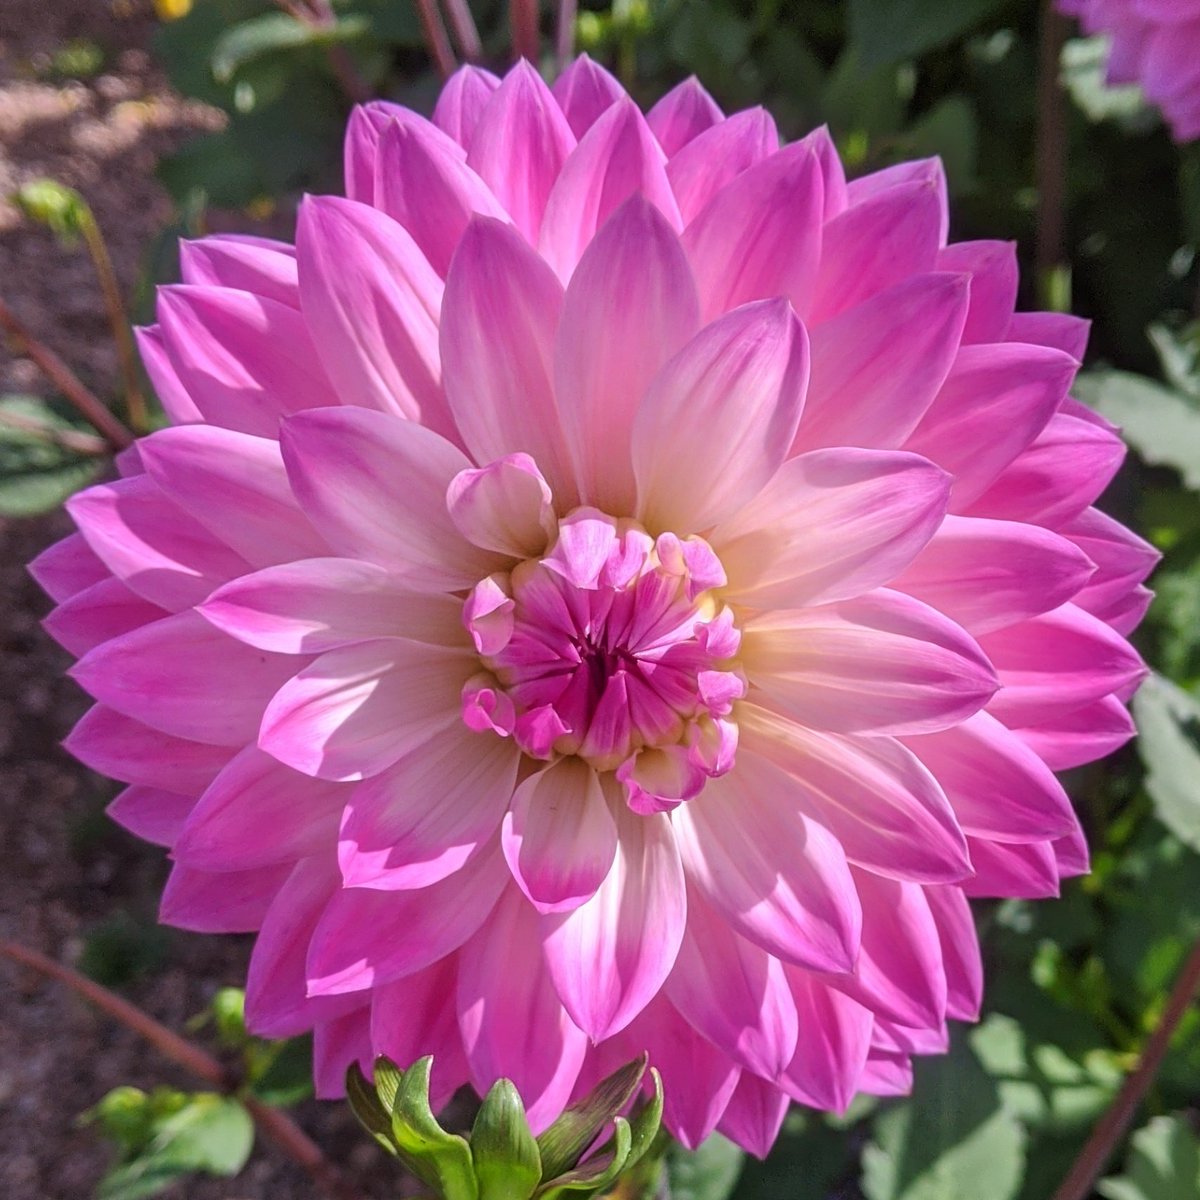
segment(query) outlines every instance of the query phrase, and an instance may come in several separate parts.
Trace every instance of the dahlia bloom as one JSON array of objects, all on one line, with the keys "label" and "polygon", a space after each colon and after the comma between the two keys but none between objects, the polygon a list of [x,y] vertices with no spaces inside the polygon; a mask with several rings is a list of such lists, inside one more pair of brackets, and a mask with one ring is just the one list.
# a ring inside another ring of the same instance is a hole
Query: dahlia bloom
[{"label": "dahlia bloom", "polygon": [[1077,16],[1088,35],[1107,34],[1110,44],[1107,79],[1110,84],[1139,84],[1147,98],[1161,109],[1176,142],[1188,142],[1200,136],[1200,0],[1057,0],[1059,9],[1065,14]]},{"label": "dahlia bloom", "polygon": [[906,1092],[913,1055],[945,1051],[948,1021],[978,1015],[982,971],[968,897],[1048,897],[1088,863],[1077,817],[1053,772],[1103,756],[1132,734],[1124,703],[1144,673],[1125,637],[1144,612],[1154,551],[1092,506],[1124,455],[1114,429],[1069,396],[1087,328],[1071,316],[1014,312],[1018,270],[1010,244],[947,241],[946,186],[937,160],[900,165],[849,183],[824,129],[785,147],[761,108],[725,117],[695,80],[680,85],[644,116],[606,71],[582,58],[551,89],[524,63],[502,79],[466,67],[447,84],[431,121],[384,102],[356,110],[346,139],[347,198],[308,197],[294,246],[229,235],[184,244],[181,283],[159,291],[158,324],[141,332],[144,358],[173,423],[123,458],[121,479],[82,491],[68,505],[79,530],[38,558],[32,570],[58,604],[46,626],[79,660],[72,674],[97,702],[66,743],[82,761],[129,784],[109,810],[129,830],[172,851],[161,919],[190,930],[257,933],[246,992],[249,1027],[268,1038],[314,1030],[318,1091],[337,1096],[347,1063],[434,1055],[435,1100],[510,1076],[539,1128],[611,1068],[646,1049],[666,1081],[666,1124],[689,1146],[717,1128],[760,1155],[771,1145],[790,1100],[839,1111],[858,1093]]}]

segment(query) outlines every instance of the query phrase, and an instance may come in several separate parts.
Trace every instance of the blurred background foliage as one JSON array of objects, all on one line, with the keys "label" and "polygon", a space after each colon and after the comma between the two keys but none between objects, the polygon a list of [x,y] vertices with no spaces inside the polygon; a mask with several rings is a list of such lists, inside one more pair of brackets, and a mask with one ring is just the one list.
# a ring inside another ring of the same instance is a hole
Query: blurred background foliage
[{"label": "blurred background foliage", "polygon": [[[1069,778],[1093,843],[1094,873],[1066,884],[1060,901],[980,906],[989,987],[982,1024],[956,1032],[950,1056],[920,1062],[913,1100],[858,1103],[842,1118],[796,1111],[767,1163],[746,1162],[719,1137],[693,1155],[673,1149],[666,1165],[675,1200],[1048,1200],[1142,1051],[1200,928],[1200,380],[1200,335],[1194,322],[1200,273],[1200,151],[1175,147],[1134,88],[1103,88],[1104,44],[1071,36],[1038,77],[1044,11],[1032,0],[584,0],[574,22],[575,44],[612,69],[644,105],[693,72],[728,110],[764,103],[790,138],[826,121],[853,175],[905,158],[941,154],[953,197],[953,238],[1014,238],[1023,259],[1023,308],[1057,299],[1095,322],[1080,395],[1124,427],[1135,452],[1102,503],[1164,551],[1154,606],[1138,639],[1156,673],[1135,702],[1141,745]],[[430,112],[438,87],[416,6],[408,0],[344,0],[304,21],[266,0],[155,0],[161,19],[154,51],[176,88],[227,113],[225,128],[192,140],[160,166],[178,216],[147,251],[144,281],[130,301],[136,319],[150,316],[154,283],[175,278],[175,239],[213,226],[288,234],[301,191],[340,190],[340,136],[352,99],[379,95]],[[105,1196],[147,1195],[183,1170],[234,1171],[244,1158],[245,1121],[209,1098],[121,1090],[89,1115],[121,1148]],[[1181,1022],[1163,1066],[1095,1194],[1113,1200],[1194,1200],[1200,1193],[1200,1014],[1193,1007]],[[23,431],[21,417],[87,436],[68,409],[21,396],[0,399],[18,421],[0,426],[0,511],[23,515],[51,507],[101,469],[80,447]],[[163,949],[147,925],[118,913],[97,929],[83,966],[108,983],[154,967]],[[1066,153],[1048,163],[1062,185],[1066,238],[1052,279],[1033,253],[1048,180],[1035,163],[1038,128],[1060,120]],[[472,0],[485,64],[503,68],[511,41],[508,8],[498,0]],[[229,1153],[203,1158],[214,1121],[238,1132]],[[556,12],[544,3],[540,16],[549,78]],[[266,1052],[225,1029],[247,1061]],[[87,46],[73,46],[73,61],[87,65]],[[250,1063],[251,1087],[267,1068]]]}]

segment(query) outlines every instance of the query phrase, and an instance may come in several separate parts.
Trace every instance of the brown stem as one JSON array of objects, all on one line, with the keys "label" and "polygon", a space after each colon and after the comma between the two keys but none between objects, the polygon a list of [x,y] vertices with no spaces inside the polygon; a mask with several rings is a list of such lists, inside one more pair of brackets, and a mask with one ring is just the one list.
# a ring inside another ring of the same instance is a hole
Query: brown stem
[{"label": "brown stem", "polygon": [[463,59],[468,62],[478,62],[482,57],[483,51],[480,37],[476,23],[466,0],[444,0],[451,28]]},{"label": "brown stem", "polygon": [[524,58],[536,65],[539,59],[540,49],[539,45],[538,4],[537,0],[510,0],[510,23],[514,53],[517,58]]},{"label": "brown stem", "polygon": [[[352,58],[343,46],[331,45],[326,48],[326,55],[332,72],[344,94],[354,104],[365,103],[373,98],[374,93],[362,78]],[[296,20],[317,29],[331,29],[336,23],[336,17],[328,0],[309,0],[308,4],[295,0],[275,0],[277,6]]]},{"label": "brown stem", "polygon": [[[6,939],[0,941],[0,955],[60,982],[148,1041],[161,1053],[210,1086],[223,1092],[232,1092],[236,1083],[217,1060],[202,1049],[178,1035],[137,1007],[96,982],[32,949]],[[267,1105],[255,1097],[247,1095],[238,1097],[260,1130],[301,1166],[321,1189],[335,1200],[362,1200],[359,1195],[322,1153],[319,1147],[282,1111]]]},{"label": "brown stem", "polygon": [[90,391],[59,356],[34,337],[23,323],[4,301],[0,299],[0,326],[23,345],[28,356],[77,410],[106,440],[115,449],[120,450],[132,444],[134,436],[103,403],[95,394]]},{"label": "brown stem", "polygon": [[573,55],[576,17],[578,4],[577,0],[560,0],[557,20],[555,53],[558,68],[561,72],[569,63]]},{"label": "brown stem", "polygon": [[1137,1068],[1126,1078],[1112,1104],[1095,1127],[1066,1178],[1054,1195],[1053,1200],[1085,1200],[1133,1118],[1139,1105],[1152,1084],[1166,1054],[1173,1036],[1200,989],[1200,938],[1198,938],[1175,982],[1158,1025],[1146,1041]]},{"label": "brown stem", "polygon": [[1059,78],[1061,54],[1069,31],[1068,21],[1055,9],[1055,0],[1041,0],[1035,162],[1037,193],[1037,215],[1035,257],[1037,283],[1045,304],[1054,288],[1054,281],[1067,265],[1066,241],[1067,165],[1067,109]]},{"label": "brown stem", "polygon": [[34,418],[8,411],[0,411],[0,424],[27,433],[76,453],[91,456],[99,456],[107,454],[109,450],[108,443],[95,435],[76,430],[56,428],[46,425]]},{"label": "brown stem", "polygon": [[447,78],[456,70],[457,63],[447,35],[446,28],[436,0],[416,0],[418,10],[428,49],[437,69],[443,78]]}]

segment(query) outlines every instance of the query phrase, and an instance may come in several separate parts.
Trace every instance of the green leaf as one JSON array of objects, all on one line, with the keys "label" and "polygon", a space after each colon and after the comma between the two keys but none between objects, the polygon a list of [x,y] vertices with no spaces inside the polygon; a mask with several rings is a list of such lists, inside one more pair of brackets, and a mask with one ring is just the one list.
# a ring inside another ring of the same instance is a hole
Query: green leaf
[{"label": "green leaf", "polygon": [[313,1076],[311,1036],[302,1036],[279,1042],[264,1042],[253,1039],[244,1051],[251,1090],[256,1097],[271,1105],[283,1107],[291,1106],[311,1096],[313,1091]]},{"label": "green leaf", "polygon": [[358,1064],[354,1062],[349,1067],[346,1077],[347,1098],[352,1110],[365,1129],[390,1153],[395,1154],[390,1113],[383,1105],[375,1089],[366,1078]]},{"label": "green leaf", "polygon": [[19,517],[32,516],[52,510],[72,494],[93,481],[100,470],[103,460],[69,450],[39,434],[4,422],[5,413],[21,423],[30,423],[55,431],[85,432],[84,428],[61,417],[46,403],[34,396],[10,395],[0,398],[0,517]]},{"label": "green leaf", "polygon": [[214,78],[221,83],[229,83],[242,66],[268,53],[314,45],[325,45],[357,38],[369,29],[369,21],[361,16],[346,17],[326,28],[299,21],[287,14],[277,12],[262,15],[243,22],[225,31],[217,40],[211,53],[211,67]]},{"label": "green leaf", "polygon": [[879,0],[849,0],[850,41],[858,48],[864,66],[871,67],[915,57],[971,31],[1003,6],[1004,0]]},{"label": "green leaf", "polygon": [[864,1151],[863,1189],[869,1200],[1010,1200],[1020,1189],[1025,1164],[1025,1134],[1015,1117],[1004,1108],[995,1083],[989,1078],[963,1038],[957,1038],[948,1056],[918,1060],[912,1099],[883,1111],[874,1123],[874,1140]]},{"label": "green leaf", "polygon": [[1146,679],[1133,700],[1133,712],[1140,736],[1138,747],[1147,771],[1145,786],[1154,802],[1157,817],[1185,844],[1200,851],[1200,704],[1189,694],[1156,673]]},{"label": "green leaf", "polygon": [[392,1137],[402,1158],[419,1177],[435,1190],[442,1200],[479,1200],[470,1146],[463,1137],[447,1133],[436,1121],[429,1104],[429,1086],[432,1058],[427,1055],[403,1073],[396,1093],[391,1122]]},{"label": "green leaf", "polygon": [[600,1150],[573,1169],[549,1180],[539,1192],[537,1196],[552,1200],[567,1191],[600,1192],[610,1187],[621,1174],[628,1164],[631,1145],[631,1134],[629,1124],[623,1117],[615,1117],[614,1122],[614,1134]]},{"label": "green leaf", "polygon": [[1133,1135],[1124,1176],[1102,1180],[1095,1190],[1107,1200],[1194,1200],[1200,1193],[1200,1142],[1184,1118],[1177,1116],[1164,1116],[1155,1118]]},{"label": "green leaf", "polygon": [[649,1071],[654,1088],[652,1096],[647,1100],[639,1101],[630,1120],[631,1144],[625,1167],[629,1168],[636,1164],[650,1149],[661,1128],[664,1100],[663,1087],[661,1077],[657,1069],[652,1067]]},{"label": "green leaf", "polygon": [[667,1152],[666,1167],[669,1194],[672,1200],[727,1200],[737,1183],[745,1158],[743,1151],[735,1144],[719,1134],[713,1134],[694,1151],[689,1151],[677,1143],[673,1143]]},{"label": "green leaf", "polygon": [[1106,81],[1109,39],[1101,34],[1097,37],[1067,40],[1063,48],[1060,61],[1060,80],[1077,105],[1092,123],[1114,118],[1121,119],[1139,118],[1144,121],[1153,119],[1140,88],[1135,85],[1111,86]]},{"label": "green leaf", "polygon": [[543,1165],[543,1178],[554,1179],[575,1166],[579,1158],[600,1132],[625,1106],[634,1095],[646,1070],[647,1056],[643,1054],[600,1082],[587,1096],[569,1108],[537,1138]]},{"label": "green leaf", "polygon": [[528,1200],[539,1184],[542,1174],[541,1158],[536,1141],[529,1127],[523,1103],[515,1085],[507,1079],[500,1079],[488,1092],[475,1119],[470,1140],[471,1152],[481,1200]]},{"label": "green leaf", "polygon": [[1186,486],[1200,491],[1200,410],[1183,395],[1135,374],[1112,370],[1083,373],[1076,381],[1076,394],[1104,416],[1122,426],[1124,436],[1148,464],[1172,467],[1180,473]]}]

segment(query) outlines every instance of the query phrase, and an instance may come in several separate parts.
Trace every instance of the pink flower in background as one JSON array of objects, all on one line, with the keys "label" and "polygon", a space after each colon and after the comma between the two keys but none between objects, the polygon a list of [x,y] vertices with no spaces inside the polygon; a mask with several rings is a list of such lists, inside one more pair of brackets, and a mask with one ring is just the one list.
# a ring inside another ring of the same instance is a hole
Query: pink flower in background
[{"label": "pink flower in background", "polygon": [[1200,0],[1057,0],[1061,12],[1078,17],[1084,30],[1091,35],[1106,34],[1110,41],[1107,79],[1110,84],[1139,84],[1148,99],[1161,109],[1177,142],[1188,142],[1200,136]]},{"label": "pink flower in background", "polygon": [[726,118],[692,80],[643,115],[605,71],[582,58],[549,90],[527,64],[504,78],[465,68],[446,85],[432,122],[383,102],[356,110],[347,136],[347,198],[310,197],[301,208],[296,246],[218,236],[183,246],[183,285],[164,288],[142,351],[174,426],[141,440],[118,481],[88,489],[69,504],[79,529],[32,567],[58,605],[46,626],[80,660],[73,674],[97,702],[67,741],[79,759],[130,784],[109,810],[120,823],[173,853],[161,917],[190,930],[258,933],[247,988],[248,1023],[268,1038],[314,1029],[318,1089],[336,1096],[349,1061],[434,1055],[435,1098],[511,1076],[540,1128],[603,1074],[646,1048],[665,1078],[668,1127],[690,1145],[717,1127],[757,1154],[772,1143],[789,1101],[842,1110],[857,1092],[906,1092],[913,1055],[945,1050],[948,1020],[977,1016],[982,974],[968,896],[1045,897],[1088,866],[1081,830],[1054,772],[1104,756],[1132,734],[1124,705],[1144,671],[1125,638],[1144,611],[1154,551],[1092,506],[1124,455],[1114,429],[1068,396],[1087,331],[1074,317],[1014,312],[1018,267],[1008,243],[948,243],[944,178],[936,160],[901,165],[849,183],[824,130],[782,148],[770,116],[757,108]]}]

